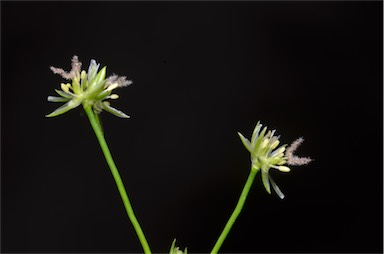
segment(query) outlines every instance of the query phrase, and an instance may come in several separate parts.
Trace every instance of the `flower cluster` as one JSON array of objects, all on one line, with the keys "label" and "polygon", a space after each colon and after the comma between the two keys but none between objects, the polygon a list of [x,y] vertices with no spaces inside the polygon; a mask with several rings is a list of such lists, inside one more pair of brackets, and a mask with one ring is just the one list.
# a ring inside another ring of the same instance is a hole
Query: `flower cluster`
[{"label": "flower cluster", "polygon": [[106,79],[106,67],[104,67],[99,71],[100,64],[97,64],[95,60],[91,60],[88,72],[80,70],[82,65],[77,56],[72,57],[72,68],[70,72],[65,72],[62,68],[50,67],[53,73],[61,75],[64,79],[71,80],[71,83],[61,83],[61,90],[54,89],[59,96],[49,96],[47,101],[54,102],[65,102],[65,104],[46,116],[49,117],[53,117],[64,113],[75,108],[81,104],[85,107],[91,106],[96,113],[100,113],[104,110],[122,118],[129,118],[129,116],[122,112],[110,106],[108,99],[116,99],[120,96],[116,94],[112,94],[112,92],[115,88],[128,86],[132,83],[130,80],[126,80],[125,76],[112,75]]},{"label": "flower cluster", "polygon": [[178,248],[180,247],[176,247],[176,239],[174,239],[174,241],[172,243],[169,254],[187,254],[187,249],[186,247],[184,251],[183,251]]},{"label": "flower cluster", "polygon": [[240,133],[238,133],[242,142],[251,155],[251,161],[252,163],[251,170],[257,171],[261,170],[263,184],[267,192],[271,194],[270,187],[270,183],[280,198],[284,198],[284,195],[274,181],[269,173],[269,169],[272,168],[276,169],[282,172],[290,172],[290,168],[284,165],[303,165],[307,164],[312,160],[309,158],[302,158],[298,157],[293,154],[297,148],[303,141],[302,137],[292,143],[292,145],[286,149],[286,145],[279,146],[280,142],[279,140],[280,136],[274,136],[275,130],[269,131],[267,133],[267,127],[262,128],[262,124],[258,122],[254,130],[250,141]]}]

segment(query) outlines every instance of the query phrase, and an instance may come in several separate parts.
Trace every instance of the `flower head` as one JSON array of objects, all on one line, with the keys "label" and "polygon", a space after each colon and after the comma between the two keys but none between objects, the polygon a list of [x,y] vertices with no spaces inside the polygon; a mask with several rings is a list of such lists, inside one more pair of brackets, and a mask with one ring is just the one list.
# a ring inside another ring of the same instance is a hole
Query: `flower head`
[{"label": "flower head", "polygon": [[178,248],[180,247],[176,247],[176,239],[174,239],[174,242],[173,240],[172,244],[169,254],[187,254],[187,249],[186,247],[184,251],[183,251]]},{"label": "flower head", "polygon": [[269,173],[270,168],[274,168],[282,172],[290,172],[290,168],[284,165],[303,165],[307,164],[312,160],[309,158],[301,158],[293,155],[294,152],[303,141],[302,137],[292,143],[292,145],[286,149],[286,145],[279,146],[280,142],[279,140],[280,136],[274,136],[275,130],[267,130],[267,126],[262,129],[262,124],[258,122],[254,130],[250,141],[240,133],[238,133],[242,142],[251,155],[251,161],[252,163],[251,170],[257,171],[261,170],[263,184],[267,192],[271,194],[270,187],[270,183],[280,198],[284,198],[284,195],[274,181]]},{"label": "flower head", "polygon": [[125,118],[129,118],[129,116],[118,110],[110,106],[108,99],[116,99],[120,96],[116,94],[112,94],[112,92],[115,88],[128,86],[133,82],[129,80],[124,76],[113,75],[107,78],[106,77],[106,67],[104,67],[99,71],[100,64],[97,64],[95,60],[91,60],[88,72],[81,70],[82,65],[77,56],[72,57],[72,68],[70,72],[65,72],[62,68],[50,67],[53,73],[61,75],[65,79],[72,81],[71,83],[61,83],[61,90],[54,89],[59,96],[48,96],[48,101],[53,102],[65,102],[65,104],[46,116],[49,117],[53,117],[64,113],[82,104],[85,107],[91,106],[96,113],[101,113],[103,109],[119,117]]}]

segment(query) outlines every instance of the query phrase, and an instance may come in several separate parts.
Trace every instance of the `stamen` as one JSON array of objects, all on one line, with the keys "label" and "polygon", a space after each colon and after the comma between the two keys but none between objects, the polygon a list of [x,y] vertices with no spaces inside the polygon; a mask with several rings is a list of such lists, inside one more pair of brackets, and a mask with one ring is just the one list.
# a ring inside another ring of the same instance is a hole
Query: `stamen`
[{"label": "stamen", "polygon": [[115,83],[113,84],[112,84],[109,86],[108,87],[106,90],[109,91],[111,91],[119,86],[117,85],[119,84]]},{"label": "stamen", "polygon": [[69,93],[70,93],[69,90],[70,85],[68,84],[61,83],[61,88],[64,92]]},{"label": "stamen", "polygon": [[278,167],[279,171],[284,172],[290,172],[291,171],[289,167],[284,166],[280,166]]}]

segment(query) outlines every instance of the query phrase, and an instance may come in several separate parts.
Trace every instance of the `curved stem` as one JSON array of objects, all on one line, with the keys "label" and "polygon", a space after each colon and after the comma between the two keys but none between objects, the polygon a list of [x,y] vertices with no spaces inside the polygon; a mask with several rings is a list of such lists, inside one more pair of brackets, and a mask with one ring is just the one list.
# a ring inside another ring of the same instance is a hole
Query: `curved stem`
[{"label": "curved stem", "polygon": [[95,133],[106,160],[108,164],[115,181],[122,200],[124,204],[127,214],[135,230],[143,249],[145,254],[150,254],[151,252],[150,248],[144,234],[136,217],[126,191],[118,170],[115,164],[107,144],[102,131],[101,127],[97,118],[96,118],[92,109],[90,106],[86,106],[84,109],[88,117],[92,127]]},{"label": "curved stem", "polygon": [[258,171],[253,170],[251,169],[250,173],[243,189],[237,204],[234,210],[222,232],[213,248],[211,252],[211,254],[217,254],[219,250],[227,236],[234,223],[239,215],[243,207],[248,194],[253,182],[256,175]]}]

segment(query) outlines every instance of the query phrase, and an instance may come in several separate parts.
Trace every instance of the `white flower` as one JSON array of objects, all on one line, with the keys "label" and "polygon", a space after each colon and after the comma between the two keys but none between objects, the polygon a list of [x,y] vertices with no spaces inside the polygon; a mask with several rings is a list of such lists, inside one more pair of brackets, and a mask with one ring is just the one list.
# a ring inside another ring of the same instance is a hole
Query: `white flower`
[{"label": "white flower", "polygon": [[274,136],[275,130],[269,131],[267,133],[267,127],[262,128],[262,124],[258,122],[254,130],[250,141],[240,133],[238,133],[242,142],[251,155],[251,161],[252,163],[251,170],[257,171],[261,170],[263,184],[266,190],[270,195],[270,183],[280,199],[284,199],[284,195],[274,181],[269,173],[270,168],[274,168],[282,172],[290,172],[290,168],[284,165],[302,165],[307,164],[312,160],[309,158],[300,158],[293,155],[294,152],[303,140],[302,137],[293,143],[287,150],[285,145],[278,147],[280,143],[279,138],[281,136]]},{"label": "white flower", "polygon": [[125,118],[129,118],[129,116],[122,112],[110,106],[108,99],[116,99],[120,97],[116,94],[112,94],[112,92],[115,88],[129,86],[132,82],[128,80],[127,81],[125,76],[121,76],[113,75],[107,78],[106,77],[106,67],[104,67],[99,71],[98,71],[100,64],[97,64],[95,60],[92,59],[88,69],[88,73],[80,70],[82,65],[77,56],[72,57],[72,68],[69,73],[60,68],[52,67],[50,68],[55,74],[59,74],[64,78],[72,81],[72,83],[61,83],[61,90],[55,90],[60,97],[54,96],[49,96],[47,101],[54,102],[66,102],[66,103],[51,113],[46,116],[49,117],[53,117],[64,113],[82,104],[85,107],[92,106],[95,113],[101,113],[103,109],[119,117]]}]

